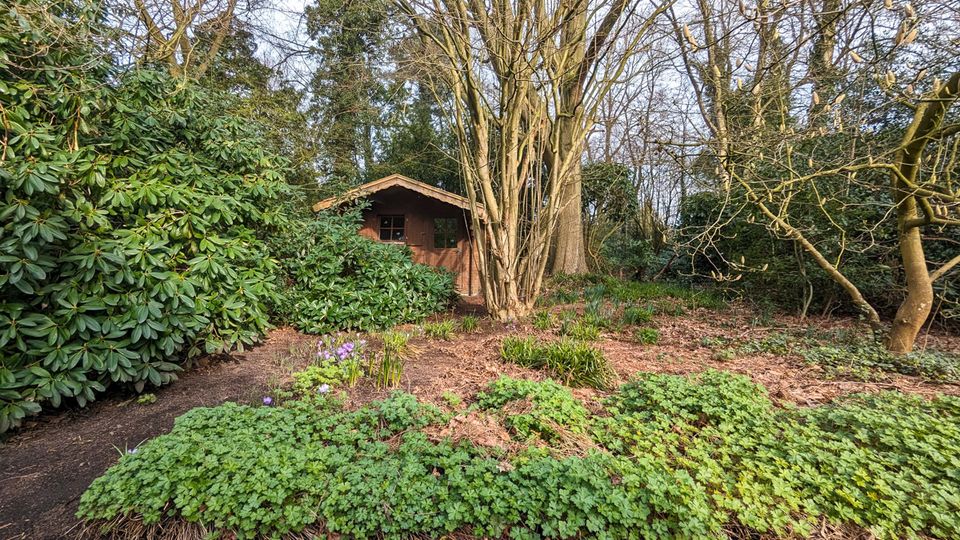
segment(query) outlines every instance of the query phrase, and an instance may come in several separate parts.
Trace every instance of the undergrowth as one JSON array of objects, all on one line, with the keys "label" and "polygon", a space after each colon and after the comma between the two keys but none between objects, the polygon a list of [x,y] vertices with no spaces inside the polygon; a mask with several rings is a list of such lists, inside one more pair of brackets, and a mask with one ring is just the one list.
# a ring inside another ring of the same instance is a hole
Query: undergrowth
[{"label": "undergrowth", "polygon": [[807,363],[822,366],[831,376],[861,380],[881,380],[886,373],[899,373],[941,382],[960,382],[960,356],[943,352],[927,350],[916,351],[903,355],[891,353],[878,343],[852,335],[793,335],[786,333],[773,333],[760,340],[749,341],[736,348],[736,352],[742,354],[768,353],[783,356],[794,354],[803,358]]},{"label": "undergrowth", "polygon": [[522,439],[528,439],[534,436],[546,441],[558,441],[567,433],[582,433],[586,431],[588,411],[579,401],[575,399],[568,388],[550,380],[539,382],[515,379],[504,376],[489,384],[487,390],[477,395],[477,406],[484,410],[498,410],[503,413],[506,426]]},{"label": "undergrowth", "polygon": [[[960,537],[960,398],[925,399],[893,392],[848,397],[830,404],[804,409],[774,407],[763,388],[740,375],[711,371],[693,377],[643,373],[611,395],[599,409],[586,407],[560,384],[502,378],[490,384],[473,405],[500,419],[525,450],[514,453],[428,437],[426,427],[452,425],[452,416],[403,393],[348,411],[334,398],[316,395],[275,408],[234,405],[194,409],[178,419],[172,432],[141,445],[136,453],[125,455],[81,497],[79,515],[94,529],[187,520],[236,538],[277,537],[307,529],[352,537],[437,537],[465,529],[475,537],[547,538],[717,538],[734,529],[752,537],[809,536],[820,523],[855,525],[877,538]],[[572,435],[589,443],[571,447]]]},{"label": "undergrowth", "polygon": [[600,298],[611,301],[629,304],[636,304],[641,301],[670,300],[681,308],[689,309],[704,308],[718,310],[726,308],[726,303],[716,291],[694,289],[684,284],[657,282],[642,282],[623,279],[607,275],[589,274],[587,275],[560,275],[552,278],[539,302],[542,305],[569,304],[582,299],[588,301]]}]

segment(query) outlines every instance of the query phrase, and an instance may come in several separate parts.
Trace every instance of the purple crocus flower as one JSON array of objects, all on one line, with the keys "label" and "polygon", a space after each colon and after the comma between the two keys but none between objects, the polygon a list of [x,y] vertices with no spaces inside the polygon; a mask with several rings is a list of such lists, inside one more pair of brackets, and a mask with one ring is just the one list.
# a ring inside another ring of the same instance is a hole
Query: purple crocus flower
[{"label": "purple crocus flower", "polygon": [[270,406],[273,402],[273,401],[272,397],[268,396],[265,396],[262,401],[265,406]]},{"label": "purple crocus flower", "polygon": [[134,447],[136,448],[128,449],[127,450],[127,454],[136,454],[138,450],[138,448]]},{"label": "purple crocus flower", "polygon": [[320,385],[317,390],[319,394],[325,394],[329,392],[330,388],[329,384],[323,383],[325,384]]}]

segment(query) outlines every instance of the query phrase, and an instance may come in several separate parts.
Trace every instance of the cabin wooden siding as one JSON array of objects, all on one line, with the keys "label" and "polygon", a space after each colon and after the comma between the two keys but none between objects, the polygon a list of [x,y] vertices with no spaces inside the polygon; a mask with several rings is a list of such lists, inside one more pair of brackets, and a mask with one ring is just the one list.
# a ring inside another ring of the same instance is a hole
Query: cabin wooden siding
[{"label": "cabin wooden siding", "polygon": [[[371,194],[365,197],[371,204],[364,211],[360,234],[380,242],[380,229],[381,217],[403,215],[405,237],[401,243],[410,247],[415,262],[451,270],[456,276],[455,284],[459,293],[467,295],[477,294],[480,290],[479,274],[474,246],[469,233],[469,211],[439,200],[399,186],[395,186]],[[435,222],[436,218],[454,218],[457,224],[455,248],[436,248],[434,242]]]}]

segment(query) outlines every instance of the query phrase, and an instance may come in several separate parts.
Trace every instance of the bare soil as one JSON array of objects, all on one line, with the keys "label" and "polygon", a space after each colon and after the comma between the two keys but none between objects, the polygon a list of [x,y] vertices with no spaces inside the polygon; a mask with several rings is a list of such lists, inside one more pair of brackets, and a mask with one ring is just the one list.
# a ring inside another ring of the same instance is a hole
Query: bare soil
[{"label": "bare soil", "polygon": [[[82,410],[71,410],[43,416],[29,423],[0,446],[0,540],[74,537],[77,533],[75,514],[79,497],[93,479],[102,474],[124,450],[170,430],[175,417],[197,406],[214,406],[227,401],[257,402],[273,388],[289,382],[290,374],[308,363],[313,355],[315,338],[287,329],[277,329],[259,347],[226,359],[212,359],[182,375],[178,382],[155,391],[157,402],[147,405],[138,404],[133,396],[114,395]],[[896,390],[924,395],[940,393],[960,395],[960,385],[938,383],[896,374],[871,382],[832,379],[816,366],[807,365],[799,358],[757,354],[719,360],[716,351],[704,345],[704,338],[759,339],[773,331],[846,328],[854,333],[858,328],[852,320],[823,318],[804,321],[780,316],[761,327],[748,309],[736,308],[719,312],[700,309],[681,316],[657,316],[651,324],[660,330],[659,345],[641,345],[631,340],[628,333],[607,333],[598,342],[622,382],[638,371],[685,374],[712,368],[745,374],[766,387],[774,401],[807,406],[823,403],[849,393]],[[465,407],[451,404],[453,394],[467,404],[491,380],[503,375],[535,379],[546,378],[543,373],[500,362],[498,354],[501,339],[508,335],[533,335],[554,340],[555,334],[523,324],[500,324],[484,319],[476,333],[458,333],[449,341],[421,338],[411,340],[414,352],[405,369],[401,388],[423,399],[445,407]],[[511,438],[500,424],[484,414],[471,413],[430,436],[466,438],[485,446],[505,446]],[[357,406],[389,394],[366,379],[348,391],[348,405]],[[935,333],[922,336],[919,342],[943,351],[960,352],[960,337]],[[596,407],[605,394],[591,389],[573,390],[590,407]],[[468,304],[440,318],[477,313],[481,308]]]}]

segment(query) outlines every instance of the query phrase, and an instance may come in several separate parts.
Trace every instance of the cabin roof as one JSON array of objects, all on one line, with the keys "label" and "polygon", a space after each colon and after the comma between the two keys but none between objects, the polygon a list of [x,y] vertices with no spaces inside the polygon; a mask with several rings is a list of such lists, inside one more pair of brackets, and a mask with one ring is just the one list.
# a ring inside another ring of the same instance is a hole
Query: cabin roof
[{"label": "cabin roof", "polygon": [[[322,200],[314,204],[312,208],[316,212],[336,206],[352,200],[365,197],[377,192],[393,187],[401,187],[469,211],[471,207],[468,199],[464,197],[410,178],[399,174],[393,174],[388,176],[363,184],[340,195]],[[478,204],[478,217],[484,218],[483,207]]]}]

